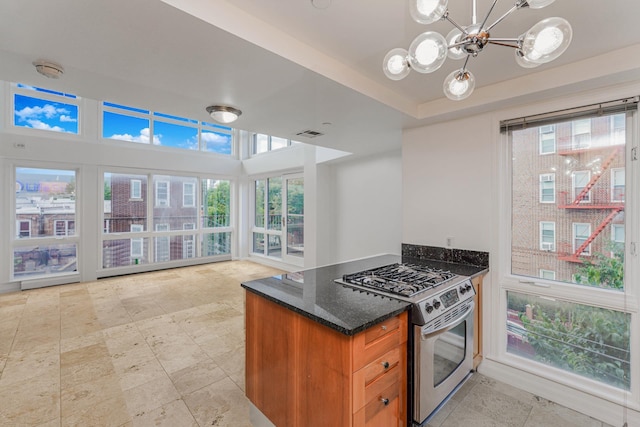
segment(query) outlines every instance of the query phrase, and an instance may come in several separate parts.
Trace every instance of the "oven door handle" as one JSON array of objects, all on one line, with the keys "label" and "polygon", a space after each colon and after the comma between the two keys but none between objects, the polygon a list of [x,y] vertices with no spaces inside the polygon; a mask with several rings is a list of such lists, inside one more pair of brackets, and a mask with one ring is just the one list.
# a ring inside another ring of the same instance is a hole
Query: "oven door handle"
[{"label": "oven door handle", "polygon": [[425,334],[421,334],[422,339],[425,340],[430,338],[436,335],[441,334],[450,330],[454,328],[464,321],[467,317],[473,310],[475,307],[475,302],[471,301],[467,309],[459,316],[455,318],[455,319],[435,330]]}]

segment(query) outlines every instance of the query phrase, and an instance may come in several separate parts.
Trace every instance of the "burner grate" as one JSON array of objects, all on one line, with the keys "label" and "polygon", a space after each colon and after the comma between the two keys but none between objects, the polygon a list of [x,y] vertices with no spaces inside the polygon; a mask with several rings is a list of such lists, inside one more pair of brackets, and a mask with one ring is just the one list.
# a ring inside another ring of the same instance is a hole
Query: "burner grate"
[{"label": "burner grate", "polygon": [[344,281],[352,284],[388,292],[403,296],[410,297],[428,289],[435,287],[457,276],[449,271],[436,269],[420,265],[404,263],[398,263],[389,265],[342,276]]}]

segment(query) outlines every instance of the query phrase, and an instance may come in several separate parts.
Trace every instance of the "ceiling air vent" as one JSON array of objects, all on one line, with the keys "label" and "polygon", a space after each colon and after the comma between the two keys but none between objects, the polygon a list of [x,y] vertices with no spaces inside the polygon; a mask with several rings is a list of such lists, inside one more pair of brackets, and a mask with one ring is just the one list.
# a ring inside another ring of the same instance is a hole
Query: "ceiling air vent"
[{"label": "ceiling air vent", "polygon": [[319,136],[323,136],[324,134],[318,131],[310,130],[304,130],[306,131],[302,131],[295,134],[298,136],[302,136],[308,138],[314,138]]}]

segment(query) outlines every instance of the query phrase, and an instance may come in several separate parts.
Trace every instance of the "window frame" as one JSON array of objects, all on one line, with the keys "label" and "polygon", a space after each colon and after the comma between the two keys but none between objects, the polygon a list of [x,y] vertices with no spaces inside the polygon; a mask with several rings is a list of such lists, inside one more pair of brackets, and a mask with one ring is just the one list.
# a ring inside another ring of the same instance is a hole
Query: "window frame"
[{"label": "window frame", "polygon": [[[555,221],[539,221],[539,250],[547,252],[556,252],[556,225]],[[545,242],[544,231],[551,231],[553,234],[553,242]],[[551,230],[545,230],[544,225],[551,225]],[[544,246],[549,245],[550,243],[551,247]]]},{"label": "window frame", "polygon": [[[157,208],[170,208],[170,188],[171,184],[170,180],[159,179],[154,181],[154,206]],[[166,195],[162,199],[158,197],[159,193],[159,184],[166,184]],[[162,204],[161,201],[165,201]]]},{"label": "window frame", "polygon": [[[555,173],[546,173],[539,175],[539,202],[546,204],[556,204],[556,186]],[[544,190],[549,190],[544,188],[544,182],[552,182],[551,195],[552,200],[544,200]],[[551,180],[544,180],[543,177],[551,177]]]},{"label": "window frame", "polygon": [[[571,201],[574,201],[580,193],[586,186],[590,182],[591,178],[591,170],[575,170],[571,175],[571,184],[572,194]],[[576,187],[576,174],[585,174],[587,178],[585,186],[581,187]],[[583,197],[578,203],[591,203],[592,198],[591,197],[591,188]],[[577,188],[580,188],[580,191],[576,191]]]},{"label": "window frame", "polygon": [[[556,130],[555,125],[549,125],[545,126],[541,126],[539,129],[539,154],[542,155],[555,154],[557,149],[556,136]],[[550,142],[548,141],[552,141],[553,148],[549,151],[544,151],[544,144]],[[543,128],[550,128],[550,132],[545,132]],[[545,136],[552,134],[552,138],[546,139]]]},{"label": "window frame", "polygon": [[[144,258],[144,238],[140,237],[141,238],[130,238],[130,258],[134,259],[137,258]],[[130,224],[130,233],[140,233],[144,232],[144,225],[140,224]],[[134,245],[139,245],[139,251],[137,250],[134,251]]]},{"label": "window frame", "polygon": [[[195,182],[183,182],[182,206],[185,207],[195,207],[196,205],[196,189],[197,183]],[[189,195],[186,190],[186,189],[189,185],[191,188]],[[188,196],[191,198],[191,203],[187,203],[186,200]]]},{"label": "window frame", "polygon": [[[130,179],[130,199],[135,200],[141,200],[142,198],[142,180],[136,179]],[[137,186],[137,190],[136,192],[136,188]]]},{"label": "window frame", "polygon": [[[623,202],[625,201],[626,181],[626,172],[624,168],[612,168],[610,172],[611,172],[611,186],[610,201],[615,202]],[[622,177],[623,185],[616,185],[616,175],[622,171]],[[622,197],[620,198],[616,197],[620,188],[622,188]]]},{"label": "window frame", "polygon": [[[572,222],[572,253],[575,253],[578,248],[582,245],[582,243],[578,244],[577,242],[578,238],[578,232],[577,227],[584,226],[588,231],[585,238],[584,236],[584,241],[588,240],[592,233],[592,223]],[[592,253],[591,248],[592,243],[590,243],[579,256],[591,256]]]},{"label": "window frame", "polygon": [[[595,398],[625,406],[628,401],[640,402],[640,373],[632,371],[631,390],[622,390],[578,375],[574,373],[549,367],[541,362],[531,361],[507,352],[507,295],[509,291],[612,310],[630,315],[630,331],[637,331],[640,326],[640,283],[637,279],[640,269],[637,265],[637,255],[631,256],[629,241],[637,241],[640,231],[640,205],[631,200],[625,202],[625,227],[627,243],[625,251],[628,261],[625,265],[625,285],[622,291],[593,287],[558,281],[544,281],[528,275],[512,273],[512,228],[503,225],[512,223],[513,197],[513,161],[514,157],[512,131],[524,129],[516,124],[523,118],[513,119],[513,111],[505,112],[505,120],[495,119],[495,127],[501,126],[500,143],[495,145],[495,154],[499,164],[494,177],[499,186],[497,215],[493,224],[498,231],[495,242],[496,254],[492,276],[492,292],[488,295],[486,316],[489,320],[491,331],[485,342],[485,360],[489,362],[488,369],[499,369],[502,365],[513,371],[505,376],[512,379],[512,375],[527,375],[542,386],[559,382],[567,391],[572,389]],[[627,109],[627,105],[619,107],[626,112],[625,146],[627,194],[638,194],[639,162],[632,162],[632,149],[638,148],[640,123],[637,107],[633,105]],[[631,366],[640,366],[640,336],[631,333]],[[568,111],[571,107],[582,108],[575,105],[560,109],[554,104],[549,103],[537,107],[535,113],[548,119],[548,111]],[[637,103],[637,96],[618,101],[621,105],[629,100]],[[591,99],[600,110],[599,99]],[[527,114],[531,114],[531,110],[522,110]],[[569,230],[557,230],[564,234]]]}]

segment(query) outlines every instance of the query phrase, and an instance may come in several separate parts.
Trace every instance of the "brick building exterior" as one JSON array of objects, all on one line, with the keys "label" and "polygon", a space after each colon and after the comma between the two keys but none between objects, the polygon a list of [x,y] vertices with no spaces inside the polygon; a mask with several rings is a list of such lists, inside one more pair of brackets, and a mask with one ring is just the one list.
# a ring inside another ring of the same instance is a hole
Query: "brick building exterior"
[{"label": "brick building exterior", "polygon": [[598,253],[611,256],[612,241],[624,242],[624,173],[625,115],[619,114],[571,121],[514,131],[512,135],[513,172],[512,191],[512,272],[516,274],[572,282],[577,268]]}]

